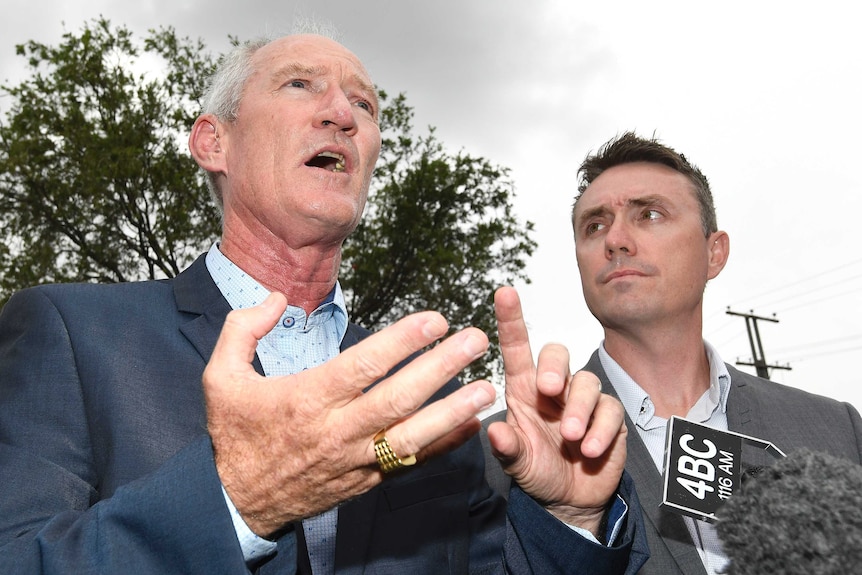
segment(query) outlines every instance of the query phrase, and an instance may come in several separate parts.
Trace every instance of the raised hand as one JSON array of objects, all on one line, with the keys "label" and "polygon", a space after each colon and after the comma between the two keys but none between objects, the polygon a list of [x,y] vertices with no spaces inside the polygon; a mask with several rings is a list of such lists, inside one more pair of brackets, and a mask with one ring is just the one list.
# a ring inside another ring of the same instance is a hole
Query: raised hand
[{"label": "raised hand", "polygon": [[494,389],[487,381],[474,382],[423,408],[425,402],[469,363],[486,352],[488,339],[480,330],[469,328],[454,334],[366,392],[362,391],[383,377],[401,361],[444,336],[449,326],[440,314],[431,311],[411,315],[355,345],[323,365],[290,376],[266,378],[256,373],[251,364],[258,340],[274,326],[287,304],[283,294],[273,294],[258,307],[230,312],[203,378],[208,420],[219,476],[229,496],[250,528],[259,535],[268,536],[295,520],[318,514],[373,487],[384,478],[375,458],[373,438],[383,427],[393,451],[403,458],[414,453],[419,461],[459,446],[480,428],[476,415],[494,401]]},{"label": "raised hand", "polygon": [[503,287],[495,295],[495,305],[506,379],[507,420],[490,425],[488,432],[491,445],[504,468],[523,489],[562,521],[597,533],[606,506],[617,489],[626,459],[626,429],[622,405],[616,399],[601,393],[600,383],[594,375],[586,372],[570,375],[568,350],[559,344],[545,345],[535,365],[518,295],[512,287]]}]

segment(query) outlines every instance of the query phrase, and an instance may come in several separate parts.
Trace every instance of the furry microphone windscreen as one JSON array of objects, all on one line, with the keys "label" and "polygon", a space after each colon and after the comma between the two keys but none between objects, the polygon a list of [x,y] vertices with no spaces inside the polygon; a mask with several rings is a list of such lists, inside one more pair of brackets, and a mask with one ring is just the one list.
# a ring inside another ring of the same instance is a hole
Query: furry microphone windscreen
[{"label": "furry microphone windscreen", "polygon": [[739,491],[727,500],[719,510],[717,528],[725,552],[730,560],[726,575],[743,575],[772,573],[790,575],[820,575],[862,573],[862,466],[824,453],[800,449],[770,466],[744,477]]}]

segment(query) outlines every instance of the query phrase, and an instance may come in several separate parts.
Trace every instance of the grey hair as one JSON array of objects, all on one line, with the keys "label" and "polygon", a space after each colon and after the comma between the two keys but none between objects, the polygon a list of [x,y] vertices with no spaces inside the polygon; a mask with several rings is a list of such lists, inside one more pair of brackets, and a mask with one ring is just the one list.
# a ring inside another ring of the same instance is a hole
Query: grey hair
[{"label": "grey hair", "polygon": [[[202,96],[202,113],[215,115],[219,120],[226,122],[234,122],[237,118],[244,89],[248,80],[254,71],[251,59],[257,51],[271,42],[271,39],[262,37],[236,46],[219,60],[214,71]],[[217,173],[204,170],[206,184],[213,199],[219,210],[223,210],[224,205],[222,192],[217,181]]]},{"label": "grey hair", "polygon": [[[263,36],[235,46],[219,60],[201,97],[202,113],[215,115],[220,121],[231,122],[236,121],[246,83],[255,71],[252,61],[254,54],[260,49],[272,42],[276,38]],[[313,34],[323,36],[338,41],[339,34],[333,26],[307,18],[299,18],[290,34]],[[205,181],[212,197],[219,209],[223,210],[223,196],[218,184],[216,173],[205,171]]]},{"label": "grey hair", "polygon": [[254,54],[261,48],[272,41],[268,38],[260,38],[235,47],[221,58],[214,72],[210,78],[207,88],[202,97],[202,113],[207,114],[212,114],[221,120],[231,122],[236,120],[243,92],[247,81],[254,71],[251,61]]}]

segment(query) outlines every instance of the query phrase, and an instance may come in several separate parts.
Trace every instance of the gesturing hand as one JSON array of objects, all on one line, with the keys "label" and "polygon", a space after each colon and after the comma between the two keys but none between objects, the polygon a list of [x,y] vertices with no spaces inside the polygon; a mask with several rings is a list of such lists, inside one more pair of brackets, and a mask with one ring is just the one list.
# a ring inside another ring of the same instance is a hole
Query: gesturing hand
[{"label": "gesturing hand", "polygon": [[449,326],[440,314],[431,311],[414,314],[373,335],[320,366],[290,376],[266,378],[256,373],[252,366],[257,341],[273,328],[285,308],[286,300],[282,294],[272,294],[258,307],[230,312],[203,376],[209,431],[213,443],[218,473],[227,493],[253,532],[266,537],[294,520],[318,514],[379,484],[383,476],[375,460],[372,438],[383,427],[394,452],[403,457],[414,453],[421,460],[459,446],[480,428],[476,414],[494,401],[494,389],[487,381],[474,382],[423,408],[423,404],[450,379],[487,349],[488,339],[481,331],[470,327],[448,338],[363,394],[363,390],[382,378],[401,361],[444,336]]},{"label": "gesturing hand", "polygon": [[494,295],[500,341],[506,374],[506,396],[508,411],[506,422],[493,423],[488,430],[491,445],[504,468],[525,491],[561,520],[596,533],[608,501],[617,489],[626,459],[626,429],[622,405],[616,399],[601,393],[599,380],[592,374],[583,371],[570,376],[568,351],[561,345],[547,345],[540,352],[537,366],[534,362],[517,292],[513,288],[503,287]]}]

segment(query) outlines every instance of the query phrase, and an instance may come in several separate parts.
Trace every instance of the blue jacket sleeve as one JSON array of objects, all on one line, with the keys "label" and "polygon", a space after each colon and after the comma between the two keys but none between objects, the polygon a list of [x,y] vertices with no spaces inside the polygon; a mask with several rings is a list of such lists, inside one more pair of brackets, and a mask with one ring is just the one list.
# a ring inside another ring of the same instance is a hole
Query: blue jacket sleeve
[{"label": "blue jacket sleeve", "polygon": [[[147,473],[106,495],[100,480],[100,462],[92,449],[94,421],[106,416],[85,402],[74,348],[60,312],[39,290],[29,290],[9,300],[0,315],[0,572],[5,575],[83,573],[243,573],[246,567],[221,491],[209,438],[203,429],[197,428],[195,439]],[[86,392],[98,394],[98,386]]]},{"label": "blue jacket sleeve", "polygon": [[[244,573],[245,565],[221,492],[208,436],[203,437],[175,456],[156,472],[120,488],[112,496],[83,511],[70,507],[51,516],[43,522],[18,532],[4,519],[3,544],[0,548],[0,573],[9,574],[122,573],[134,566],[134,572],[143,574],[186,573]],[[63,482],[51,480],[59,475],[46,468],[46,473],[32,473],[41,466],[26,463],[4,446],[0,446],[0,466],[9,480],[9,470],[30,482],[29,490],[56,490]],[[3,499],[27,497],[22,493],[11,493],[3,486]]]},{"label": "blue jacket sleeve", "polygon": [[640,505],[630,476],[624,472],[618,492],[629,507],[623,530],[613,546],[605,546],[589,541],[552,516],[514,484],[510,489],[507,513],[508,519],[508,531],[505,551],[507,568],[510,573],[561,574],[580,574],[593,573],[635,575],[649,556]]}]

